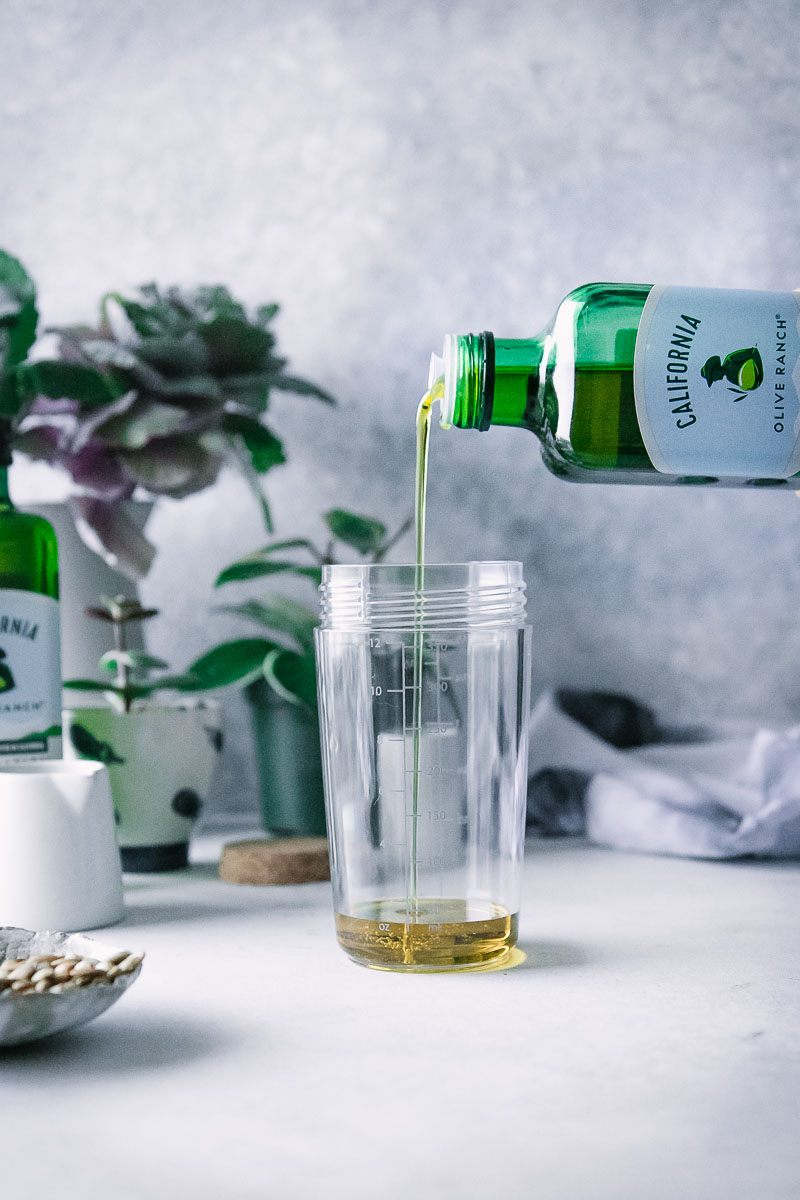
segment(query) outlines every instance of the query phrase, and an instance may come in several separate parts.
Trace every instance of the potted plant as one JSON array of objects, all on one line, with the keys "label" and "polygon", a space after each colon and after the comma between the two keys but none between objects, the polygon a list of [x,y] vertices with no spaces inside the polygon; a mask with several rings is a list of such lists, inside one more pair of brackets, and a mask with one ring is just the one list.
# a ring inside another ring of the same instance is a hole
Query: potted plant
[{"label": "potted plant", "polygon": [[71,482],[67,513],[60,504],[38,507],[55,526],[62,552],[62,637],[66,674],[87,674],[108,644],[84,617],[85,608],[101,593],[113,595],[146,574],[156,553],[142,528],[153,503],[161,497],[184,498],[214,483],[223,465],[234,465],[252,489],[269,533],[273,532],[270,511],[262,486],[266,473],[286,461],[283,446],[266,419],[272,393],[279,390],[334,403],[323,389],[288,372],[286,359],[279,354],[273,324],[279,306],[270,303],[248,311],[222,284],[188,289],[144,285],[130,297],[111,291],[101,299],[98,326],[78,325],[44,330],[56,347],[53,354],[36,336],[40,332],[34,282],[16,259],[0,250],[0,416],[13,421],[12,449],[64,471]]},{"label": "potted plant", "polygon": [[[187,866],[189,837],[208,792],[216,757],[223,743],[217,701],[185,695],[203,690],[201,682],[190,673],[171,675],[165,661],[128,646],[130,625],[156,617],[157,610],[143,608],[137,600],[119,596],[89,610],[90,617],[107,623],[113,631],[114,649],[104,654],[99,664],[107,678],[65,680],[66,688],[103,697],[104,706],[70,708],[65,714],[65,739],[75,756],[103,761],[109,770],[123,868],[134,872],[176,869]],[[184,694],[178,699],[157,703],[154,699],[160,693]]]},{"label": "potted plant", "polygon": [[[268,832],[297,835],[322,835],[326,832],[317,705],[313,631],[318,623],[317,611],[285,595],[275,594],[219,607],[218,611],[238,616],[258,627],[260,635],[225,642],[213,648],[190,665],[189,675],[205,688],[241,685],[250,708],[255,742],[263,823]],[[323,550],[305,537],[276,541],[225,568],[216,580],[216,586],[286,574],[319,586],[323,565],[335,562],[337,541],[373,562],[381,561],[410,526],[410,518],[390,537],[382,522],[335,508],[323,515],[330,539]]]},{"label": "potted plant", "polygon": [[269,531],[273,531],[269,509],[259,482],[266,472],[285,461],[282,443],[264,421],[273,389],[287,391],[333,403],[332,397],[314,384],[288,373],[271,327],[279,306],[262,304],[251,313],[221,284],[188,289],[144,284],[131,298],[114,291],[102,297],[98,326],[75,325],[46,330],[57,337],[57,356],[28,360],[37,327],[34,285],[17,261],[0,252],[0,297],[5,279],[13,278],[18,294],[25,282],[15,354],[9,356],[0,386],[0,399],[15,412],[15,449],[67,471],[76,490],[69,500],[78,524],[94,548],[99,548],[134,579],[147,573],[155,550],[126,517],[121,502],[134,496],[184,498],[214,483],[223,464],[235,465],[252,487]]}]

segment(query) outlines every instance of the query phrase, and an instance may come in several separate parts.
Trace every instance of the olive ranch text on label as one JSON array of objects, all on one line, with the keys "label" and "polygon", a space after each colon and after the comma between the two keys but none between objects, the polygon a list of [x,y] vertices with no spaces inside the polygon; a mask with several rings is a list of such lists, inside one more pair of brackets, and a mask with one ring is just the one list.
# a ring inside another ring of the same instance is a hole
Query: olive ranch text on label
[{"label": "olive ranch text on label", "polygon": [[658,471],[675,474],[713,473],[734,476],[788,478],[799,471],[798,435],[800,427],[798,304],[794,293],[765,293],[683,288],[653,288],[648,296],[637,333],[634,368],[634,390],[637,416],[648,455]]}]

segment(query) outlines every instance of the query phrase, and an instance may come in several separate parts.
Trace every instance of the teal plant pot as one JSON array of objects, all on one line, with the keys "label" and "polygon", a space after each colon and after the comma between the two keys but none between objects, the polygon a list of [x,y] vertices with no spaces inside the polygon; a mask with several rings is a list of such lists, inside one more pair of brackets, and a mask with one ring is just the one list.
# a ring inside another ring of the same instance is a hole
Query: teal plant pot
[{"label": "teal plant pot", "polygon": [[319,725],[317,717],[298,705],[281,700],[265,680],[258,680],[244,690],[250,710],[255,743],[262,817],[265,830],[274,834],[294,836],[325,836],[326,832]]}]

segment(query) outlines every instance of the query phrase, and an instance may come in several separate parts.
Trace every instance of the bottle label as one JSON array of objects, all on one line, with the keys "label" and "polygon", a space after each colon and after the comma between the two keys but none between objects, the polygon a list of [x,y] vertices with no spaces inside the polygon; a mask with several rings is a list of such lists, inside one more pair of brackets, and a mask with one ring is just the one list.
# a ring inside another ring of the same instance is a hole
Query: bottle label
[{"label": "bottle label", "polygon": [[59,610],[57,601],[51,597],[26,590],[0,589],[0,761],[61,757],[61,684]]},{"label": "bottle label", "polygon": [[800,299],[796,293],[654,286],[647,298],[635,342],[634,387],[637,416],[647,454],[658,471],[678,475],[776,479],[790,477],[800,470]]}]

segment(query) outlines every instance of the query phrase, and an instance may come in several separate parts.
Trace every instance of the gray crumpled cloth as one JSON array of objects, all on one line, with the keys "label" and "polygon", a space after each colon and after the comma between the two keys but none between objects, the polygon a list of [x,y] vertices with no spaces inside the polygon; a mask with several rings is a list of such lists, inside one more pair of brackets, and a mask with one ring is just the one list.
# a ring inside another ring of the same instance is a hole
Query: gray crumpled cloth
[{"label": "gray crumpled cloth", "polygon": [[800,726],[767,729],[735,721],[702,727],[674,728],[660,726],[652,711],[627,697],[607,693],[563,691],[545,693],[536,704],[531,716],[528,828],[545,835],[581,834],[593,842],[625,850],[715,859],[751,856],[783,858],[800,855]]}]

